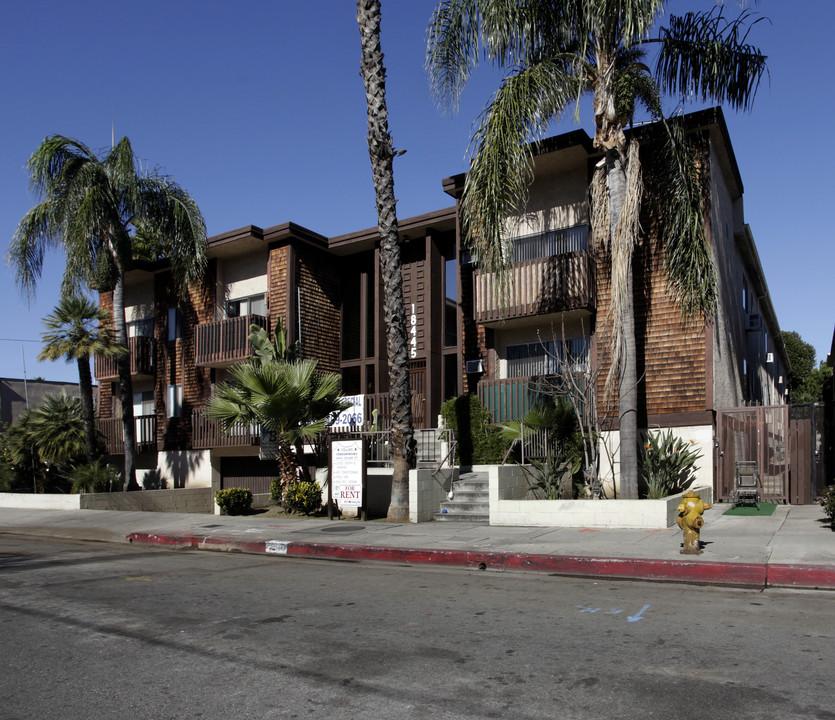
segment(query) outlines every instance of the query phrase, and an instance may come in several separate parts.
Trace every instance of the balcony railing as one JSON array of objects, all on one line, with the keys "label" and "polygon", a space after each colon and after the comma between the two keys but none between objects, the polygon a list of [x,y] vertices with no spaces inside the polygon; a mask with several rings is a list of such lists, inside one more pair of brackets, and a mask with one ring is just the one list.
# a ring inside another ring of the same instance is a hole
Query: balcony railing
[{"label": "balcony railing", "polygon": [[504,297],[495,276],[491,273],[480,270],[475,271],[473,278],[475,297],[475,321],[482,323],[571,310],[594,309],[593,256],[587,251],[579,251],[558,255],[515,262],[509,270]]},{"label": "balcony railing", "polygon": [[[96,427],[104,441],[106,452],[110,454],[124,454],[124,443],[123,422],[121,418],[101,418],[96,421]],[[135,416],[135,452],[155,452],[157,448],[156,430],[157,424],[155,415]]]},{"label": "balcony railing", "polygon": [[[154,337],[136,336],[128,339],[128,348],[130,353],[131,375],[136,376],[153,376],[155,367],[156,343]],[[118,378],[117,358],[112,357],[108,358],[95,358],[95,378],[100,381],[110,381]]]},{"label": "balcony railing", "polygon": [[[478,398],[492,414],[494,422],[500,423],[512,420],[522,420],[532,407],[550,397],[561,397],[566,398],[575,393],[572,386],[579,388],[581,392],[586,380],[584,373],[576,373],[573,382],[563,382],[564,375],[534,376],[492,380],[482,380],[477,387]],[[582,398],[577,398],[585,422],[587,421],[586,410],[582,405]]]},{"label": "balcony railing", "polygon": [[251,325],[256,325],[269,331],[269,318],[257,315],[246,315],[199,324],[196,328],[195,335],[195,365],[206,367],[221,367],[230,365],[243,360],[252,354],[252,348],[248,340]]},{"label": "balcony railing", "polygon": [[207,449],[223,447],[245,447],[258,446],[260,442],[260,425],[240,423],[232,427],[228,433],[222,430],[218,421],[209,418],[204,409],[194,410],[192,417],[192,448],[197,449]]}]

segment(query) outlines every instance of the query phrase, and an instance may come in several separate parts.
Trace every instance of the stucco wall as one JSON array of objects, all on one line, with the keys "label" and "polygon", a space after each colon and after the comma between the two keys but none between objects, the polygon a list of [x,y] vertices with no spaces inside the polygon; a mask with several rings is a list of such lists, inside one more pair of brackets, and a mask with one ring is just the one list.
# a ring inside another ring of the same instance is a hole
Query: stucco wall
[{"label": "stucco wall", "polygon": [[268,280],[267,271],[268,253],[265,247],[263,250],[226,258],[218,262],[216,284],[216,310],[218,319],[225,317],[226,301],[268,292]]},{"label": "stucco wall", "polygon": [[[692,441],[692,446],[701,451],[701,456],[696,463],[695,478],[692,486],[702,486],[714,488],[713,442],[713,428],[708,424],[699,426],[671,427],[673,435],[687,442]],[[619,434],[615,432],[602,432],[601,439],[600,475],[604,483],[605,495],[610,498],[617,497],[617,488],[613,466],[617,468],[619,461]],[[661,432],[667,432],[667,428],[663,428]],[[657,432],[658,428],[652,431]]]}]

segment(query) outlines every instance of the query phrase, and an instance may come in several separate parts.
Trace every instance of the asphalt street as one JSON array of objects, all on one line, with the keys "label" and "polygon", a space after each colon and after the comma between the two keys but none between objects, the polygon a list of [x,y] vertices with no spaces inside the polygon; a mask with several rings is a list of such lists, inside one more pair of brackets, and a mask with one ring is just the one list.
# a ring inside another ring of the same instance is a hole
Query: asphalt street
[{"label": "asphalt street", "polygon": [[155,547],[26,538],[0,534],[0,621],[4,642],[0,703],[5,720],[29,718],[218,718],[601,718],[831,718],[832,593],[791,590],[746,590],[587,579],[469,569],[310,561],[255,555],[162,550]]}]

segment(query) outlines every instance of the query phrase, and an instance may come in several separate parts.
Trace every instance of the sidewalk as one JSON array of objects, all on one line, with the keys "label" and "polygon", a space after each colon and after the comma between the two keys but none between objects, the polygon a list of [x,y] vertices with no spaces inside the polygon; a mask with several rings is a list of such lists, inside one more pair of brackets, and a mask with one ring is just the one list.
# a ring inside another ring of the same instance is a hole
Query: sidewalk
[{"label": "sidewalk", "polygon": [[166,546],[273,554],[290,557],[358,561],[379,561],[413,564],[427,563],[485,570],[530,570],[560,575],[684,582],[750,587],[835,588],[835,538],[819,506],[779,506],[771,517],[723,516],[728,504],[707,511],[701,537],[705,551],[699,556],[680,555],[682,533],[677,527],[661,530],[501,527],[473,524],[436,522],[411,524],[317,518],[241,516],[235,517],[177,513],[0,509],[0,533],[67,539],[144,543]]}]

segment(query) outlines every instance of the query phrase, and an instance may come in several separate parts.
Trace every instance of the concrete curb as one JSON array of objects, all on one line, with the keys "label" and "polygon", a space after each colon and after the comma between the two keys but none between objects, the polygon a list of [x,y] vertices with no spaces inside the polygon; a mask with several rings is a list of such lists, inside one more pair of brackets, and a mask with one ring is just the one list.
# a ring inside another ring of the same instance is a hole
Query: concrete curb
[{"label": "concrete curb", "polygon": [[171,547],[276,555],[298,558],[350,561],[369,561],[408,564],[426,564],[484,570],[529,571],[569,576],[676,582],[750,588],[776,587],[806,589],[835,589],[835,567],[815,565],[783,565],[771,564],[574,556],[465,550],[412,548],[268,540],[254,540],[183,533],[156,533],[134,532],[125,537],[129,543],[153,544]]}]

